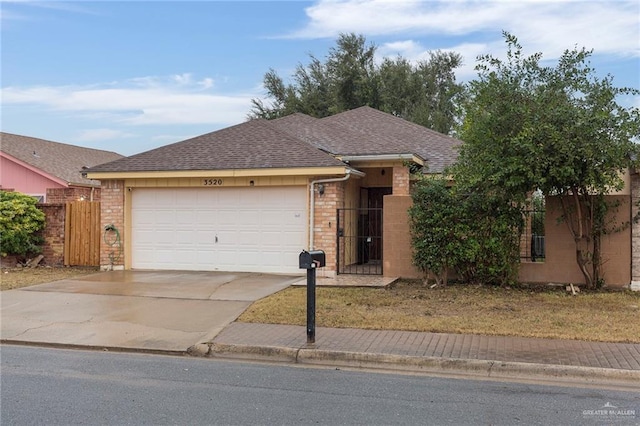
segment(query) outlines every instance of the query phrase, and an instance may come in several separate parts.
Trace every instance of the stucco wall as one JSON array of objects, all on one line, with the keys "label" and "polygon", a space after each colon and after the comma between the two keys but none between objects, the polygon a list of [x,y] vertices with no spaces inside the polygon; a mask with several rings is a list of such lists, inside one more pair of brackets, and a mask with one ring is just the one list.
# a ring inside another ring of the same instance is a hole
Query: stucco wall
[{"label": "stucco wall", "polygon": [[[633,288],[637,288],[640,289],[640,221],[632,223],[632,258],[631,279]],[[636,173],[632,173],[630,177],[631,197],[632,208],[631,209],[632,218],[636,218],[640,210],[640,174]]]},{"label": "stucco wall", "polygon": [[[65,186],[31,170],[4,157],[0,157],[0,188],[11,188],[19,192],[30,195],[46,195],[47,188],[60,188]],[[44,201],[50,202],[48,199]]]},{"label": "stucco wall", "polygon": [[408,209],[412,204],[412,200],[410,196],[406,195],[384,195],[383,214],[383,274],[387,276],[409,278],[417,278],[421,277],[421,273],[413,266],[412,261],[411,237],[409,223]]},{"label": "stucco wall", "polygon": [[[524,282],[553,283],[585,283],[575,260],[575,247],[566,225],[557,221],[560,207],[558,199],[547,198],[547,213],[545,221],[546,247],[546,261],[541,263],[521,263],[519,279]],[[412,278],[418,278],[422,275],[412,264],[411,236],[409,226],[408,208],[413,204],[410,196],[386,195],[384,199],[384,240],[383,244],[384,254],[383,272],[385,276]],[[611,234],[604,237],[602,243],[602,253],[604,262],[603,271],[607,286],[614,287],[621,287],[629,285],[631,278],[631,229],[627,228],[621,232]],[[630,206],[628,195],[612,197],[621,203],[617,210],[616,219],[620,223],[629,220]],[[640,242],[638,248],[640,253]]]},{"label": "stucco wall", "polygon": [[[552,283],[565,283],[584,284],[584,278],[576,263],[576,254],[574,241],[566,224],[557,220],[561,214],[560,200],[556,197],[546,197],[545,238],[546,257],[544,262],[523,262],[520,266],[519,280],[523,282]],[[623,231],[605,235],[602,240],[603,275],[607,286],[614,287],[629,286],[631,279],[631,230],[628,226]],[[619,201],[620,205],[612,219],[617,223],[622,223],[629,220],[630,214],[629,196],[612,196],[610,201]]]}]

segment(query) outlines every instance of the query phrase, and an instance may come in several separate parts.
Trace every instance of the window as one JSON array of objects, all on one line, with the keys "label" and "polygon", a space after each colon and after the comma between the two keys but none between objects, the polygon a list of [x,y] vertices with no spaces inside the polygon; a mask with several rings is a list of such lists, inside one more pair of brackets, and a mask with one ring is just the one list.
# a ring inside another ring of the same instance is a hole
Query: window
[{"label": "window", "polygon": [[537,192],[532,195],[528,208],[524,212],[524,228],[520,238],[520,256],[521,262],[543,262],[545,258],[545,201],[544,197],[541,193]]}]

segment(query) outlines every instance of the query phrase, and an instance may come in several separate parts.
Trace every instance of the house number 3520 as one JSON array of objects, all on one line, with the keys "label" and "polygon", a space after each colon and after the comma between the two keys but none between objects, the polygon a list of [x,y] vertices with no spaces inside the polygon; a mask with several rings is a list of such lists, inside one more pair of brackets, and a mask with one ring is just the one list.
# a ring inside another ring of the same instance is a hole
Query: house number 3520
[{"label": "house number 3520", "polygon": [[223,185],[223,180],[221,179],[204,179],[203,182],[204,186],[219,186]]}]

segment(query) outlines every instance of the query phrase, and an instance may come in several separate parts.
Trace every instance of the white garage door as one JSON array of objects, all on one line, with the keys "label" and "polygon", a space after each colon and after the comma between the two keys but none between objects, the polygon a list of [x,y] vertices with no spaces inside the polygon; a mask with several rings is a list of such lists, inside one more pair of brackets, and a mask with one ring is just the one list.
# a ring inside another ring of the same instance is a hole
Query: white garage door
[{"label": "white garage door", "polygon": [[307,216],[305,207],[307,202],[305,187],[250,187],[246,188],[177,188],[157,189],[137,188],[132,193],[132,268],[140,269],[208,270],[279,273],[300,273],[298,266],[298,255],[306,245]]}]

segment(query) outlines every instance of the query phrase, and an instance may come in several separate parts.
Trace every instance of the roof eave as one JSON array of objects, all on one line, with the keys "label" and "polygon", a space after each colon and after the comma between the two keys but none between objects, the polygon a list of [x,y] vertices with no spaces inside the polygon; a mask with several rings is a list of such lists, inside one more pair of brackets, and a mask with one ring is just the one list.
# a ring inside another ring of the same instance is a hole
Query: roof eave
[{"label": "roof eave", "polygon": [[69,187],[69,182],[62,178],[54,175],[41,169],[18,158],[8,153],[4,152],[0,152],[0,156],[5,158],[9,161],[11,161],[21,166],[34,173],[65,187]]},{"label": "roof eave", "polygon": [[220,177],[249,177],[272,176],[326,176],[340,174],[345,174],[349,166],[345,165],[343,166],[315,167],[285,168],[270,168],[236,169],[198,170],[158,171],[131,171],[113,172],[103,171],[87,172],[87,177],[96,180],[119,179],[172,178],[197,178]]},{"label": "roof eave", "polygon": [[408,161],[413,162],[420,165],[424,165],[426,160],[417,154],[405,153],[403,154],[377,154],[355,155],[338,155],[336,156],[339,160],[348,162],[365,161],[392,161],[396,160],[403,161]]}]

